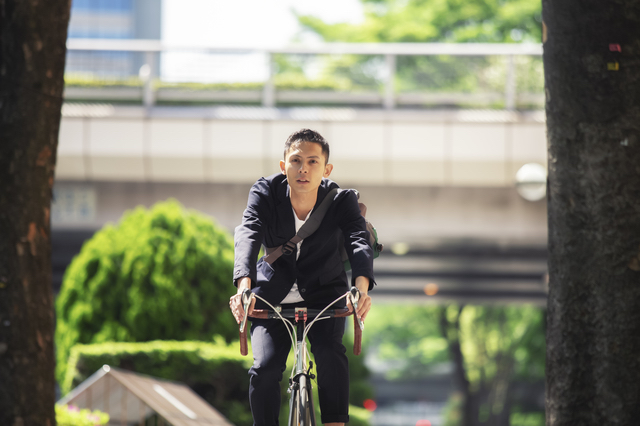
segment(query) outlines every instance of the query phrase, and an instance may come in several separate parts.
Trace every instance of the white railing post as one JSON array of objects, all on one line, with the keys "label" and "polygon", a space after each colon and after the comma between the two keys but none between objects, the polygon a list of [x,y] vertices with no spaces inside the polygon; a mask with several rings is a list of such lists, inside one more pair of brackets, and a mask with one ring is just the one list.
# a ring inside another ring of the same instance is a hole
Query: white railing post
[{"label": "white railing post", "polygon": [[147,51],[144,56],[145,58],[145,64],[141,67],[139,75],[143,82],[143,105],[146,107],[152,107],[155,102],[155,98],[154,79],[157,74],[156,69],[156,52]]},{"label": "white railing post", "polygon": [[395,85],[396,63],[396,56],[393,54],[385,54],[386,72],[386,77],[384,89],[384,96],[383,103],[385,109],[393,109],[395,106]]},{"label": "white railing post", "polygon": [[515,110],[516,106],[516,93],[517,89],[516,84],[516,78],[515,59],[514,55],[507,55],[507,69],[505,91],[505,109],[509,111]]},{"label": "white railing post", "polygon": [[262,103],[263,107],[275,107],[275,64],[273,58],[273,53],[267,51],[267,63],[268,75],[263,88],[262,99]]}]

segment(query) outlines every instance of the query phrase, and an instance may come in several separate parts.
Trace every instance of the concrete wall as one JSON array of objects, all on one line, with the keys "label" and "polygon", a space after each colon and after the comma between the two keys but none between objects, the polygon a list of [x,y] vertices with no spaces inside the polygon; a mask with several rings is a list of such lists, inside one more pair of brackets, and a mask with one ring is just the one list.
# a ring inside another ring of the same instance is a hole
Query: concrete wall
[{"label": "concrete wall", "polygon": [[531,162],[546,164],[546,145],[544,120],[540,113],[524,114],[486,111],[428,112],[356,110],[346,109],[325,110],[297,108],[286,110],[259,108],[180,108],[158,107],[148,110],[135,107],[91,106],[66,105],[61,126],[57,173],[57,179],[84,181],[238,183],[251,183],[259,176],[277,172],[284,140],[292,131],[305,127],[316,129],[330,141],[335,180],[348,185],[368,184],[386,186],[513,187],[516,171],[524,164]]}]

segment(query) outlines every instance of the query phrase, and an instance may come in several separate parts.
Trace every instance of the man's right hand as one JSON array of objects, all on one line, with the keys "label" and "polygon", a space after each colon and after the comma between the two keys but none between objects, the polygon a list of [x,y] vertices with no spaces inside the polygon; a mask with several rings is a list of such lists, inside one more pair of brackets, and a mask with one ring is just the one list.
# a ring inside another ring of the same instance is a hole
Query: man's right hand
[{"label": "man's right hand", "polygon": [[[251,281],[249,277],[244,277],[238,280],[238,292],[230,298],[229,306],[238,324],[241,324],[244,314],[244,309],[242,301],[242,294],[245,289],[250,289]],[[251,304],[249,308],[248,313],[250,316],[253,311],[255,305],[256,299],[252,298]]]}]

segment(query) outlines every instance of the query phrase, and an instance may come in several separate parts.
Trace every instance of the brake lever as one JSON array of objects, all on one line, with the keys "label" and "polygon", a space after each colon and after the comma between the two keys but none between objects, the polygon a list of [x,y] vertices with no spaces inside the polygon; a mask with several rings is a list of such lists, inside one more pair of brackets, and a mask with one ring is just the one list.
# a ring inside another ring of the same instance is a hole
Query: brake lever
[{"label": "brake lever", "polygon": [[244,311],[243,318],[240,327],[241,334],[244,330],[248,316],[248,310],[251,304],[252,300],[254,296],[250,289],[245,289],[243,292],[241,297],[243,305]]},{"label": "brake lever", "polygon": [[358,301],[360,297],[360,292],[356,287],[352,287],[350,290],[350,295],[349,295],[351,303],[354,309],[354,315],[357,320],[358,323],[361,330],[364,330],[364,324],[360,317],[357,313],[358,307]]}]

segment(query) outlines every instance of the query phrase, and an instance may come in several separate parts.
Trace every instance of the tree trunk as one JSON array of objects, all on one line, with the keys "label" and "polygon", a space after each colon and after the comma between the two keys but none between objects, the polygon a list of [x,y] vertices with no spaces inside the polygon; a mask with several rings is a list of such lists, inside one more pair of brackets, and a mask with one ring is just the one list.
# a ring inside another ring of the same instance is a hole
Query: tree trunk
[{"label": "tree trunk", "polygon": [[50,426],[55,424],[54,401],[53,307],[51,281],[50,209],[62,99],[67,30],[71,0],[0,0],[0,425],[15,426]]},{"label": "tree trunk", "polygon": [[453,322],[450,322],[447,316],[447,307],[441,307],[439,315],[439,324],[442,335],[447,341],[449,353],[454,364],[454,380],[458,389],[462,395],[462,416],[461,426],[475,426],[478,421],[478,407],[479,405],[477,395],[471,392],[470,385],[467,375],[464,363],[464,358],[460,344],[460,325],[459,321],[464,305],[461,305]]},{"label": "tree trunk", "polygon": [[634,425],[640,421],[640,93],[640,3],[636,0],[543,0],[543,15],[547,37],[544,43],[544,59],[549,160],[548,220],[549,228],[549,279],[547,346],[547,425]]}]

